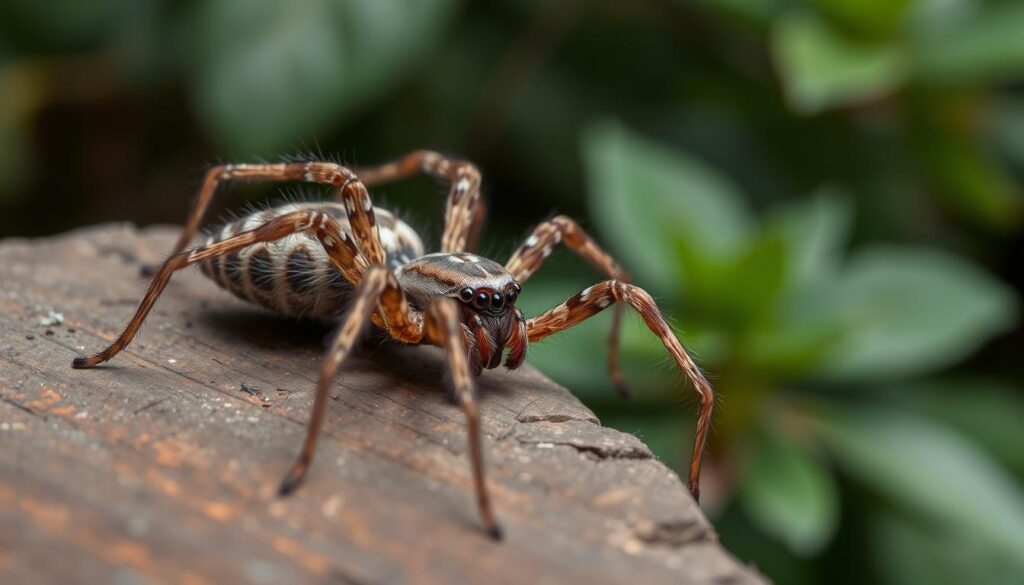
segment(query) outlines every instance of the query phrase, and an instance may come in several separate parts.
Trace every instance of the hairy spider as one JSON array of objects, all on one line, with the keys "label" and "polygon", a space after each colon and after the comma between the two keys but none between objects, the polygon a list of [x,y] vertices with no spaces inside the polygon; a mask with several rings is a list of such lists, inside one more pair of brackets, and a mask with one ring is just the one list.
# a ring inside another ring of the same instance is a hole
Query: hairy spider
[{"label": "hairy spider", "polygon": [[[301,452],[280,486],[280,495],[291,493],[299,485],[312,461],[333,378],[369,320],[401,343],[437,345],[445,350],[455,392],[467,419],[469,450],[479,512],[489,535],[500,539],[502,532],[492,510],[485,477],[474,378],[485,368],[497,368],[507,348],[506,368],[515,369],[525,360],[527,345],[567,329],[616,303],[610,340],[609,370],[622,393],[627,393],[618,364],[618,334],[623,304],[634,308],[662,343],[698,393],[701,401],[688,481],[693,498],[698,499],[701,458],[715,402],[712,389],[672,331],[649,293],[629,283],[628,275],[572,220],[562,215],[540,224],[504,265],[467,252],[481,224],[480,175],[473,164],[448,159],[431,151],[417,151],[395,162],[354,172],[339,164],[319,161],[270,164],[228,164],[208,171],[173,252],[156,273],[138,309],[120,336],[99,354],[74,359],[74,368],[93,367],[112,358],[129,344],[174,272],[195,263],[216,283],[241,298],[284,314],[341,320],[322,362],[310,422]],[[333,186],[340,202],[295,203],[253,213],[212,232],[203,245],[187,249],[219,184],[239,180],[302,181]],[[441,252],[427,254],[418,233],[390,212],[373,206],[365,186],[397,180],[421,171],[450,182]],[[526,320],[516,304],[522,285],[539,267],[557,243],[563,243],[610,278],[584,290],[539,316]]]}]

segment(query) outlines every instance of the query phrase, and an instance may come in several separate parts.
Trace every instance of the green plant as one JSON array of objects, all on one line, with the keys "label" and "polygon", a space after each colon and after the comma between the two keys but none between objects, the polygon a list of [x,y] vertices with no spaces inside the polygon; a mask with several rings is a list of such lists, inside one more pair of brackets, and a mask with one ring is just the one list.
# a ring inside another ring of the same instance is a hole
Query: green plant
[{"label": "green plant", "polygon": [[[681,322],[678,331],[711,374],[722,400],[711,444],[710,484],[712,511],[743,518],[738,527],[726,521],[722,527],[727,545],[732,531],[755,529],[784,544],[795,557],[813,557],[828,546],[844,514],[864,514],[899,547],[937,554],[941,548],[983,542],[982,554],[957,560],[981,571],[993,562],[1020,569],[1024,539],[1024,500],[1019,481],[1020,461],[1013,446],[1024,444],[1024,425],[1003,424],[1000,435],[980,439],[986,420],[1003,420],[1022,405],[1011,393],[970,377],[950,387],[935,377],[1017,322],[1017,301],[1013,291],[964,260],[934,249],[896,245],[863,247],[844,259],[853,208],[837,188],[823,188],[802,200],[755,215],[731,181],[695,158],[638,136],[613,122],[592,125],[582,137],[592,210],[602,237],[643,284],[652,287]],[[678,468],[687,439],[682,415],[665,414],[679,409],[681,383],[665,371],[639,376],[638,405],[611,402],[612,392],[595,378],[596,368],[550,370],[573,388],[592,390],[586,396],[607,423],[642,434],[667,462]],[[601,336],[592,329],[566,343],[534,353],[531,360],[543,368],[587,356],[595,362],[603,355]],[[660,349],[638,328],[624,335],[625,353],[636,363],[658,358]],[[957,424],[955,403],[968,404],[983,396],[968,419],[975,428]],[[533,296],[532,288],[523,298],[533,308],[549,304],[557,294]],[[843,481],[866,492],[862,498],[844,499]],[[876,557],[883,569],[891,551]],[[767,551],[752,550],[755,560]]]}]

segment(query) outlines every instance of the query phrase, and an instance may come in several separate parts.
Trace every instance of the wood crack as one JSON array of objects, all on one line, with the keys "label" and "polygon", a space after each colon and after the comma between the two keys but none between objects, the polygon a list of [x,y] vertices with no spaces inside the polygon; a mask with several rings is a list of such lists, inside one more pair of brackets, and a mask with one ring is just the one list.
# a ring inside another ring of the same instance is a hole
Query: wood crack
[{"label": "wood crack", "polygon": [[561,423],[572,421],[584,422],[600,426],[599,420],[595,416],[581,417],[560,413],[555,414],[529,415],[523,415],[517,416],[517,422],[524,423],[536,423],[540,422]]},{"label": "wood crack", "polygon": [[549,448],[555,446],[569,447],[596,460],[646,460],[653,459],[652,453],[647,449],[628,446],[611,446],[596,444],[589,444],[573,441],[529,440],[518,438],[519,444],[533,445],[543,448]]}]

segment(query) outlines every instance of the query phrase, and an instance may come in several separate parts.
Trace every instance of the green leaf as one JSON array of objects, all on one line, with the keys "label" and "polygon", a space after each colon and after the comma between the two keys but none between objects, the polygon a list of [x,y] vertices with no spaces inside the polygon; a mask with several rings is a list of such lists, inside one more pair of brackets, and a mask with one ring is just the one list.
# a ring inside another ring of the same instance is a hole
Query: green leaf
[{"label": "green leaf", "polygon": [[786,248],[788,281],[791,287],[800,288],[832,278],[837,273],[848,241],[852,218],[852,207],[848,198],[835,188],[823,187],[814,193],[809,199],[790,204],[776,211],[769,220],[769,229],[778,230],[784,239]]},{"label": "green leaf", "polygon": [[917,375],[953,364],[969,354],[994,335],[1012,328],[1016,321],[1017,305],[1014,293],[1007,287],[972,265],[944,253],[922,249],[876,247],[862,252],[855,256],[845,271],[832,285],[821,290],[817,299],[810,299],[804,311],[840,323],[846,332],[833,357],[824,367],[824,374],[838,378],[876,379]]},{"label": "green leaf", "polygon": [[949,425],[971,438],[1020,477],[1024,478],[1024,429],[1024,397],[1019,386],[982,379],[927,381],[893,390],[913,401],[915,409]]},{"label": "green leaf", "polygon": [[1020,487],[989,456],[951,430],[910,414],[889,409],[848,406],[842,411],[836,409],[824,411],[819,428],[822,437],[839,464],[850,474],[899,505],[940,522],[947,531],[958,531],[970,539],[977,539],[1003,554],[1015,555],[1021,561],[1020,551],[1024,551],[1024,500]]},{"label": "green leaf", "polygon": [[679,243],[678,251],[686,281],[686,293],[690,305],[705,318],[734,331],[743,331],[774,316],[774,310],[786,279],[786,245],[781,235],[770,230],[761,234],[732,258],[716,260],[684,240]]},{"label": "green leaf", "polygon": [[838,495],[833,476],[814,456],[798,445],[780,436],[767,433],[759,438],[756,451],[745,472],[739,495],[742,505],[751,518],[765,531],[778,537],[796,554],[809,556],[819,551],[830,539],[836,528],[838,520]]},{"label": "green leaf", "polygon": [[938,531],[928,523],[893,514],[879,516],[871,524],[870,542],[884,581],[896,585],[959,585],[967,583],[983,583],[987,585],[1008,585],[1020,583],[1020,570],[1005,554],[1001,555],[985,544],[954,531]]},{"label": "green leaf", "polygon": [[721,291],[723,302],[732,309],[738,323],[747,324],[759,321],[767,315],[773,315],[776,302],[783,288],[787,273],[786,245],[781,235],[766,231],[753,241],[744,252],[737,257],[730,267]]},{"label": "green leaf", "polygon": [[715,170],[677,150],[640,137],[616,123],[608,121],[591,125],[583,136],[584,164],[588,182],[589,200],[602,235],[621,256],[626,266],[645,282],[666,291],[677,290],[681,274],[676,258],[676,245],[681,239],[689,249],[699,250],[708,258],[727,258],[733,255],[748,238],[752,221],[742,198],[734,186]]},{"label": "green leaf", "polygon": [[1024,72],[1024,11],[1024,2],[983,3],[975,10],[966,10],[957,3],[921,2],[916,15],[915,37],[912,43],[915,73],[925,81],[940,84],[976,84],[1010,80]]},{"label": "green leaf", "polygon": [[[809,199],[790,204],[775,211],[766,221],[766,232],[779,235],[784,245],[784,270],[779,275],[785,278],[778,284],[777,301],[772,306],[777,309],[769,320],[745,332],[742,351],[747,364],[761,375],[785,378],[801,376],[818,369],[832,354],[837,343],[842,340],[843,326],[827,311],[806,311],[807,298],[814,299],[821,287],[830,285],[838,272],[852,221],[852,209],[849,201],[835,189],[826,187],[819,190]],[[754,291],[764,290],[761,283],[746,283]]]},{"label": "green leaf", "polygon": [[824,23],[810,15],[797,13],[780,19],[772,34],[772,51],[788,100],[794,109],[803,113],[816,113],[837,106],[855,104],[887,94],[903,82],[905,75],[904,57],[898,47],[884,44],[857,42],[839,35]]},{"label": "green leaf", "polygon": [[[1018,181],[1009,167],[987,141],[984,134],[1004,136],[1013,129],[1012,119],[995,118],[984,132],[979,130],[975,117],[988,116],[989,104],[973,95],[954,95],[932,92],[917,94],[911,102],[911,138],[937,195],[942,198],[948,209],[991,230],[1006,234],[1015,233],[1024,217],[1024,198]],[[1004,145],[1012,147],[1012,143],[1004,140]],[[1012,148],[1006,154],[1012,159]]]},{"label": "green leaf", "polygon": [[899,31],[902,26],[909,7],[916,3],[916,0],[811,0],[817,9],[843,28],[851,30],[865,36],[877,37],[891,34]]},{"label": "green leaf", "polygon": [[343,2],[308,0],[284,3],[271,0],[258,0],[246,4],[244,10],[231,0],[212,0],[201,4],[193,57],[195,99],[200,113],[216,138],[236,154],[266,154],[312,141],[392,87],[422,62],[452,16],[455,3],[449,0],[425,0],[411,3],[398,0],[354,0]]},{"label": "green leaf", "polygon": [[831,358],[836,348],[842,341],[842,331],[839,325],[824,319],[807,319],[787,309],[772,327],[759,328],[749,332],[744,341],[743,350],[744,358],[750,369],[759,375],[778,380],[801,378],[820,369],[821,365]]}]

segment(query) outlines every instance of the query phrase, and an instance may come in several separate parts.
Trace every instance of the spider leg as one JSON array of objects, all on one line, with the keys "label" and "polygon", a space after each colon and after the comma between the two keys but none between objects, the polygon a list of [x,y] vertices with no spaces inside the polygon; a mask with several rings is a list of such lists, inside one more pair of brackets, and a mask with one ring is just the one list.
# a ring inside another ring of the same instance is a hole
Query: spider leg
[{"label": "spider leg", "polygon": [[483,523],[489,535],[499,541],[503,535],[501,528],[494,515],[488,490],[484,468],[479,411],[475,394],[475,389],[470,369],[467,345],[459,318],[459,310],[453,299],[443,298],[436,298],[427,309],[426,336],[431,342],[444,347],[456,395],[465,414],[467,422],[468,442],[478,509]]},{"label": "spider leg", "polygon": [[208,246],[180,252],[169,257],[157,272],[134,315],[117,340],[101,352],[88,357],[76,357],[73,362],[75,369],[95,366],[112,358],[130,343],[175,271],[211,258],[228,254],[259,242],[275,241],[297,232],[310,231],[320,240],[332,261],[345,276],[355,284],[359,283],[366,264],[354,242],[348,237],[335,220],[325,213],[316,211],[301,211],[280,216],[255,229],[234,236]]},{"label": "spider leg", "polygon": [[[510,258],[505,266],[517,281],[522,283],[529,279],[541,266],[543,262],[550,254],[553,246],[562,243],[608,277],[629,283],[630,278],[627,272],[606,252],[572,219],[563,215],[559,215],[537,226],[532,233]],[[608,364],[609,373],[620,395],[627,398],[630,394],[630,389],[621,370],[619,340],[624,306],[616,305],[608,341],[609,345]]]},{"label": "spider leg", "polygon": [[339,185],[356,176],[348,169],[335,163],[314,161],[267,164],[230,164],[214,166],[207,171],[186,219],[185,225],[171,253],[179,253],[187,247],[195,235],[218,188],[222,184],[234,181],[258,180],[283,182],[288,181],[301,181],[325,184]]},{"label": "spider leg", "polygon": [[482,197],[478,197],[478,201],[473,210],[472,215],[473,215],[468,232],[466,243],[464,247],[465,251],[474,251],[479,249],[479,242],[484,223],[487,213],[487,203]]},{"label": "spider leg", "polygon": [[396,278],[392,272],[386,270],[386,284],[379,296],[377,304],[377,311],[371,315],[372,321],[378,326],[386,331],[394,339],[400,342],[410,344],[419,344],[423,338],[424,319],[421,311],[413,309],[409,304]]},{"label": "spider leg", "polygon": [[614,303],[626,303],[640,314],[651,331],[659,337],[672,357],[688,379],[700,397],[701,403],[698,418],[693,452],[689,468],[688,484],[694,499],[699,501],[699,479],[702,454],[709,429],[714,405],[714,393],[712,388],[670,328],[653,299],[646,291],[633,285],[615,280],[610,280],[592,286],[573,296],[562,304],[527,322],[529,341],[535,342],[576,325]]},{"label": "spider leg", "polygon": [[451,187],[446,206],[445,227],[441,243],[441,252],[460,252],[475,246],[485,209],[480,203],[481,174],[472,163],[450,159],[432,151],[421,150],[413,152],[398,160],[375,167],[357,169],[356,173],[364,183],[370,186],[397,180],[422,172],[449,182]]},{"label": "spider leg", "polygon": [[313,458],[326,411],[327,402],[332,382],[340,367],[369,321],[379,299],[392,282],[394,278],[386,268],[374,267],[367,272],[352,302],[347,316],[338,329],[322,362],[311,416],[307,429],[306,437],[300,454],[280,485],[279,494],[283,496],[292,493],[300,484]]}]

